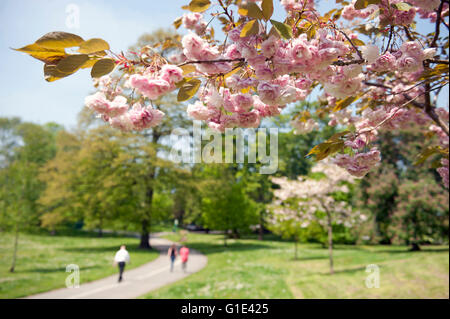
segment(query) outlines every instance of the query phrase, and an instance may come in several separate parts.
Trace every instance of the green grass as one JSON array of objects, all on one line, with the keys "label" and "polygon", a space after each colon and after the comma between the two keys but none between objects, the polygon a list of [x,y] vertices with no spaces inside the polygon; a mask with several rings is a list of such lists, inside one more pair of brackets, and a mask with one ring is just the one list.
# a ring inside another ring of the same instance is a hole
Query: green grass
[{"label": "green grass", "polygon": [[158,252],[138,249],[139,239],[135,238],[107,235],[103,238],[95,237],[89,233],[82,233],[77,236],[57,236],[20,234],[17,265],[14,273],[9,272],[13,250],[13,234],[0,233],[0,298],[17,298],[57,288],[65,287],[65,279],[70,274],[65,272],[67,264],[77,264],[80,268],[80,284],[108,276],[117,273],[117,268],[112,265],[114,255],[122,243],[126,245],[131,257],[131,263],[126,269],[133,268],[155,259],[159,254]]},{"label": "green grass", "polygon": [[[299,246],[299,260],[293,260],[294,252],[294,243],[279,241],[261,241],[249,239],[229,240],[229,247],[223,247],[222,236],[189,233],[188,238],[188,245],[203,252],[208,258],[208,264],[204,269],[182,280],[148,294],[143,298],[449,298],[449,257],[448,246],[423,247],[423,252],[409,252],[406,246],[352,246],[338,245],[334,252],[335,274],[329,275],[328,251],[317,244],[304,244]],[[380,288],[367,288],[364,283],[368,274],[365,267],[370,264],[378,264],[380,271]],[[173,240],[179,239],[175,234],[166,237]]]}]

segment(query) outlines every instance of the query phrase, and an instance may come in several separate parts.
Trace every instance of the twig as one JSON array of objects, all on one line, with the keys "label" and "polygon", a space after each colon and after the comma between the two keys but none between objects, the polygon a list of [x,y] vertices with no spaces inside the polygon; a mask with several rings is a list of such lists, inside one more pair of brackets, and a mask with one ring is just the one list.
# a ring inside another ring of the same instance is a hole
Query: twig
[{"label": "twig", "polygon": [[388,50],[391,42],[394,29],[394,28],[392,25],[390,28],[389,37],[387,45],[383,54],[385,54]]},{"label": "twig", "polygon": [[414,39],[411,34],[407,26],[404,26],[403,28],[407,37],[409,41],[414,41]]},{"label": "twig", "polygon": [[427,59],[426,62],[437,64],[447,64],[447,65],[449,64],[449,60],[445,60],[431,59]]},{"label": "twig", "polygon": [[363,59],[358,59],[360,60],[343,61],[341,60],[333,62],[332,65],[341,66],[343,66],[355,64],[361,64],[367,61]]},{"label": "twig", "polygon": [[190,64],[213,63],[231,62],[240,61],[242,62],[246,60],[243,58],[237,58],[235,59],[226,59],[208,60],[191,61],[187,61],[183,63],[176,65],[179,67],[189,64]]},{"label": "twig", "polygon": [[354,44],[351,40],[346,33],[341,30],[337,30],[341,33],[342,33],[352,46],[354,48],[358,55],[361,61],[362,60],[366,60],[363,57],[362,53],[360,51]]},{"label": "twig", "polygon": [[437,46],[436,43],[439,37],[440,29],[440,25],[442,12],[444,1],[441,1],[437,11],[437,18],[435,28],[435,34],[433,39],[430,45],[430,47],[435,47]]}]

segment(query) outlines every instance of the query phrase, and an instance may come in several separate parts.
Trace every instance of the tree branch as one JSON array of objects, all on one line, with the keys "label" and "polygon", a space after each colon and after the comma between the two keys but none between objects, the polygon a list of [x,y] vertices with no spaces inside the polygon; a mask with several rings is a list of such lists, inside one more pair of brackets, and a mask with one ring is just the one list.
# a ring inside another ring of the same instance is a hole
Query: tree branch
[{"label": "tree branch", "polygon": [[449,64],[449,60],[445,60],[431,59],[427,59],[426,62],[437,64],[447,64],[447,65]]},{"label": "tree branch", "polygon": [[242,62],[246,60],[243,58],[237,58],[235,59],[226,59],[208,60],[189,61],[187,61],[177,65],[179,67],[189,64],[196,64],[207,63],[205,64],[212,63],[216,63],[231,62],[240,61]]},{"label": "tree branch", "polygon": [[365,59],[363,57],[361,52],[360,51],[355,45],[345,32],[341,31],[343,30],[337,30],[341,33],[342,33],[352,46],[354,48],[358,55],[360,59],[364,61]]},{"label": "tree branch", "polygon": [[441,0],[441,2],[438,8],[437,13],[437,18],[435,26],[435,34],[433,39],[430,45],[430,47],[435,47],[437,46],[436,43],[439,37],[440,30],[440,26],[441,18],[443,7],[444,1]]}]

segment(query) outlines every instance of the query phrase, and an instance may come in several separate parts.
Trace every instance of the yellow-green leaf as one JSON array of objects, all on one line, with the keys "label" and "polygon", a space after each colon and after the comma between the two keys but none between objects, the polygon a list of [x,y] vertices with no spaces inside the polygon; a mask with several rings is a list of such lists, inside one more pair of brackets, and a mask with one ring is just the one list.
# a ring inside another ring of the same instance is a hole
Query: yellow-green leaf
[{"label": "yellow-green leaf", "polygon": [[64,73],[57,70],[56,65],[45,64],[44,67],[44,77],[47,82],[52,82],[65,77],[66,77],[70,75],[74,73]]},{"label": "yellow-green leaf", "polygon": [[246,4],[242,6],[238,9],[238,13],[245,16],[250,17],[257,19],[264,19],[264,17],[263,13],[260,8],[256,4],[251,2],[247,2]]},{"label": "yellow-green leaf", "polygon": [[18,49],[14,49],[14,50],[26,53],[35,58],[39,60],[45,62],[43,63],[55,64],[63,58],[67,56],[66,52],[62,49],[48,49],[41,46],[35,43],[34,43]]},{"label": "yellow-green leaf", "polygon": [[258,21],[256,20],[252,20],[245,24],[240,34],[240,37],[245,37],[255,35],[259,32],[259,28]]},{"label": "yellow-green leaf", "polygon": [[447,150],[442,148],[441,146],[431,146],[429,147],[428,147],[417,156],[417,159],[414,165],[420,165],[424,163],[429,157],[435,154],[440,154],[448,157],[448,148]]},{"label": "yellow-green leaf", "polygon": [[176,19],[173,23],[173,24],[175,28],[176,29],[177,29],[181,26],[182,22],[182,18],[180,17]]},{"label": "yellow-green leaf", "polygon": [[266,21],[270,19],[273,13],[274,9],[273,4],[273,0],[263,0],[261,6],[263,15]]},{"label": "yellow-green leaf", "polygon": [[193,12],[202,12],[208,9],[211,4],[212,3],[208,0],[192,0],[189,4],[189,10]]},{"label": "yellow-green leaf", "polygon": [[89,59],[88,55],[84,54],[79,54],[81,55],[70,55],[64,58],[56,64],[56,69],[61,72],[66,73],[72,73],[78,69]]},{"label": "yellow-green leaf", "polygon": [[38,39],[35,43],[42,47],[50,49],[62,49],[81,45],[85,41],[79,36],[71,33],[63,32],[50,32]]},{"label": "yellow-green leaf", "polygon": [[101,59],[96,62],[92,68],[91,73],[91,77],[96,78],[100,77],[104,75],[108,74],[114,70],[115,64],[114,60],[113,59],[105,58],[106,59]]},{"label": "yellow-green leaf", "polygon": [[288,25],[284,23],[279,22],[274,20],[270,20],[274,28],[275,28],[282,38],[287,39],[285,40],[292,38],[292,28]]},{"label": "yellow-green leaf", "polygon": [[187,64],[180,67],[183,71],[184,76],[185,75],[196,71],[196,67],[194,65],[190,64]]},{"label": "yellow-green leaf", "polygon": [[85,54],[90,54],[101,51],[107,50],[111,49],[109,45],[105,40],[97,38],[93,38],[86,41],[81,44],[79,49],[78,52]]},{"label": "yellow-green leaf", "polygon": [[399,2],[401,3],[395,3],[391,4],[391,8],[392,7],[398,10],[403,11],[408,11],[413,7],[409,4],[404,2]]},{"label": "yellow-green leaf", "polygon": [[347,107],[353,102],[357,99],[353,95],[342,100],[337,101],[333,109],[333,112],[336,112],[346,108]]},{"label": "yellow-green leaf", "polygon": [[198,90],[202,82],[198,79],[193,79],[189,81],[183,84],[183,85],[179,90],[177,97],[177,101],[182,102],[188,100],[193,97]]}]

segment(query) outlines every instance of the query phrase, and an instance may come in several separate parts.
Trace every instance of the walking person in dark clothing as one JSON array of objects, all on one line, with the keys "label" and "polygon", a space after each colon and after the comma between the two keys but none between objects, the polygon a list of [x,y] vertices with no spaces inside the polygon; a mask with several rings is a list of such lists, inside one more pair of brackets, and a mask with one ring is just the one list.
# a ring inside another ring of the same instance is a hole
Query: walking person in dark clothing
[{"label": "walking person in dark clothing", "polygon": [[125,245],[122,245],[119,251],[117,251],[114,259],[114,263],[117,263],[119,267],[119,277],[118,281],[119,283],[121,282],[123,278],[123,274],[126,263],[129,263],[130,261],[130,257]]},{"label": "walking person in dark clothing", "polygon": [[171,260],[171,264],[170,271],[173,272],[174,263],[177,255],[177,250],[175,242],[169,249],[168,252],[168,256],[169,256]]}]

